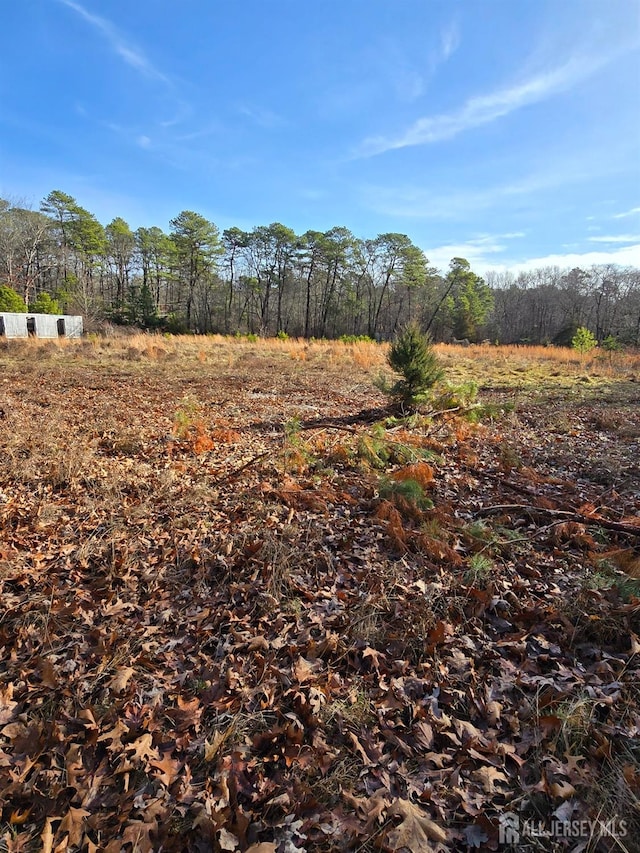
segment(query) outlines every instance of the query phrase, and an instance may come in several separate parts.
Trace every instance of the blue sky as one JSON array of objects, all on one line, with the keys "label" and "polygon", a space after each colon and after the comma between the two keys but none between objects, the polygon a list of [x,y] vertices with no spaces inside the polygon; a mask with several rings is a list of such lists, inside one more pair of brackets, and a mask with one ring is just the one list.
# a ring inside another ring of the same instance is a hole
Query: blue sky
[{"label": "blue sky", "polygon": [[132,227],[156,225],[168,230],[170,219],[186,208],[202,213],[222,229],[234,225],[247,229],[279,220],[299,233],[344,225],[363,238],[389,231],[407,233],[434,265],[445,269],[452,256],[465,256],[477,271],[615,262],[640,266],[640,0],[242,0],[20,0],[3,4],[3,73],[0,77],[0,195],[36,206],[51,189],[67,191],[104,223],[122,215]]}]

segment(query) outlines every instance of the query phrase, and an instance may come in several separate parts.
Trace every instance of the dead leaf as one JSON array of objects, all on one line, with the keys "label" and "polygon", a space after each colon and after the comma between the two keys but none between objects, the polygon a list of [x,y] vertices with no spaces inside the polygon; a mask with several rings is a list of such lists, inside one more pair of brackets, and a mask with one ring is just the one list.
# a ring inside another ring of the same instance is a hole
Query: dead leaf
[{"label": "dead leaf", "polygon": [[380,668],[380,661],[385,659],[384,653],[377,650],[368,646],[362,651],[362,658],[371,660],[373,668],[378,672]]},{"label": "dead leaf", "polygon": [[147,823],[143,821],[131,820],[127,825],[122,836],[121,845],[129,843],[132,844],[132,848],[138,853],[153,853],[155,847],[150,835],[158,830],[155,822],[151,823]]},{"label": "dead leaf", "polygon": [[117,751],[121,749],[123,745],[121,739],[125,735],[129,733],[129,729],[123,721],[119,717],[114,727],[101,735],[96,739],[99,742],[110,740],[111,744],[106,748],[112,751]]},{"label": "dead leaf", "polygon": [[436,624],[429,632],[427,638],[427,648],[430,654],[449,637],[454,634],[454,629],[452,625],[444,620],[440,620]]},{"label": "dead leaf", "polygon": [[422,808],[407,800],[397,799],[388,810],[388,816],[398,816],[402,818],[401,825],[387,832],[387,843],[392,851],[399,851],[406,847],[411,853],[428,853],[434,849],[430,842],[445,842],[447,838],[447,832],[431,819]]},{"label": "dead leaf", "polygon": [[228,728],[225,732],[221,731],[215,730],[210,741],[205,738],[204,745],[204,759],[208,762],[212,761],[218,752],[223,743],[227,740],[229,733]]},{"label": "dead leaf", "polygon": [[67,833],[68,837],[67,842],[69,846],[80,846],[83,834],[83,828],[84,820],[91,816],[91,812],[83,808],[69,807],[69,810],[63,819],[58,830],[59,833]]},{"label": "dead leaf", "polygon": [[[377,397],[366,377],[386,355],[382,347],[319,342],[235,342],[229,338],[115,335],[49,350],[0,346],[0,407],[11,414],[0,436],[0,740],[1,846],[58,853],[134,853],[179,849],[293,853],[321,849],[397,851],[496,847],[498,814],[518,804],[523,776],[545,822],[583,819],[607,780],[618,743],[636,742],[638,735],[639,602],[632,577],[640,574],[635,537],[639,509],[628,442],[637,426],[637,386],[616,382],[615,394],[543,394],[522,393],[519,362],[535,361],[534,353],[495,350],[502,365],[494,372],[488,346],[471,348],[459,368],[475,373],[492,404],[518,398],[518,418],[491,416],[472,426],[460,412],[393,422],[381,411],[364,416]],[[434,499],[432,506],[379,498],[379,480],[419,482]],[[185,389],[201,398],[180,437],[165,440]],[[631,754],[618,764],[618,787],[640,796],[640,771]],[[238,277],[238,297],[244,292],[246,321],[260,311],[260,295]],[[310,279],[314,304],[328,286],[319,266]],[[180,301],[181,289],[168,268],[159,283]],[[113,271],[100,259],[100,288],[111,293]],[[621,353],[611,369],[631,372],[634,355]],[[304,420],[294,436],[281,427],[297,411]],[[539,754],[542,776],[528,777],[524,765]],[[510,446],[515,460],[506,479],[501,459]],[[619,426],[592,430],[593,413]],[[546,348],[544,378],[559,351]],[[243,249],[242,272],[254,261]],[[206,352],[207,370],[192,356]],[[47,258],[61,252],[53,240]]]},{"label": "dead leaf", "polygon": [[113,677],[109,683],[110,688],[117,693],[124,691],[128,683],[135,671],[133,667],[123,667],[117,671],[116,675]]},{"label": "dead leaf", "polygon": [[133,752],[131,760],[146,761],[150,759],[159,760],[159,755],[158,750],[152,745],[153,741],[153,736],[147,732],[130,744],[125,747],[127,753]]},{"label": "dead leaf", "polygon": [[150,767],[161,772],[154,774],[166,787],[170,787],[173,782],[179,773],[183,765],[180,761],[173,759],[167,754],[161,759],[152,759],[148,762]]},{"label": "dead leaf", "polygon": [[47,658],[41,658],[37,667],[40,673],[42,684],[50,688],[55,689],[58,684],[58,678],[54,667],[51,661]]},{"label": "dead leaf", "polygon": [[317,665],[315,662],[307,660],[301,656],[299,656],[296,661],[293,667],[293,672],[299,684],[305,683],[313,677]]},{"label": "dead leaf", "polygon": [[564,800],[568,799],[576,794],[576,790],[569,782],[560,780],[562,781],[557,781],[550,784],[548,789],[550,794],[554,797]]},{"label": "dead leaf", "polygon": [[500,783],[508,785],[509,781],[505,774],[494,767],[486,766],[478,769],[471,774],[472,778],[480,782],[486,792],[492,794],[496,792],[496,784]]},{"label": "dead leaf", "polygon": [[51,853],[53,847],[54,837],[52,829],[52,818],[48,817],[45,820],[45,824],[41,836],[40,836],[42,844],[41,853]]},{"label": "dead leaf", "polygon": [[500,702],[494,701],[488,701],[485,706],[485,712],[487,721],[491,726],[495,726],[499,722],[503,706]]},{"label": "dead leaf", "polygon": [[467,843],[471,847],[481,849],[489,837],[479,824],[472,824],[465,827],[463,834]]},{"label": "dead leaf", "polygon": [[24,808],[18,808],[13,810],[10,815],[9,819],[9,823],[13,825],[21,825],[25,823],[28,819],[31,812],[31,807]]},{"label": "dead leaf", "polygon": [[221,828],[218,833],[218,842],[221,850],[228,851],[233,851],[237,850],[239,846],[239,842],[236,836],[231,833],[225,828]]},{"label": "dead leaf", "polygon": [[431,750],[434,742],[434,736],[433,727],[425,721],[419,721],[414,727],[414,732],[416,741],[423,750]]}]

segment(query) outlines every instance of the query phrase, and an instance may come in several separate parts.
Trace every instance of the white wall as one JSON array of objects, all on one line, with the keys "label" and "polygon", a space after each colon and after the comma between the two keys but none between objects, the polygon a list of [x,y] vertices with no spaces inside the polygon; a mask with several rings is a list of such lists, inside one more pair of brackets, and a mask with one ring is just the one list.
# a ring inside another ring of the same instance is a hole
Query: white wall
[{"label": "white wall", "polygon": [[37,338],[58,338],[58,328],[57,323],[58,319],[58,315],[40,314],[30,314],[27,316],[35,321],[35,333]]},{"label": "white wall", "polygon": [[0,313],[0,317],[3,321],[2,324],[5,336],[15,338],[24,338],[28,337],[27,324],[27,314],[5,313]]},{"label": "white wall", "polygon": [[0,333],[8,338],[24,338],[28,337],[27,319],[34,320],[36,338],[54,339],[59,337],[58,326],[58,320],[64,321],[64,336],[71,338],[81,338],[83,333],[83,316],[35,314],[7,313],[1,312]]},{"label": "white wall", "polygon": [[64,319],[65,331],[66,338],[81,338],[83,333],[83,320],[82,316],[72,316],[66,315],[61,319]]}]

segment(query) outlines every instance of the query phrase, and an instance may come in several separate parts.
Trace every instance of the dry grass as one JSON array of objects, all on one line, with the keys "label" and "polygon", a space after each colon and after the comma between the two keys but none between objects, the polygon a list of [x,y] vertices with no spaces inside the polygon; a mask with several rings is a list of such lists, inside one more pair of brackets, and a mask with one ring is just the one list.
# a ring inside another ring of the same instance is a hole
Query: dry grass
[{"label": "dry grass", "polygon": [[506,345],[502,346],[484,345],[473,345],[467,348],[455,345],[439,344],[434,348],[445,365],[474,365],[476,369],[485,366],[494,374],[504,369],[513,372],[543,374],[551,378],[567,375],[573,378],[585,374],[596,377],[623,378],[640,377],[640,352],[634,351],[620,352],[609,354],[596,349],[583,356],[567,347]]},{"label": "dry grass", "polygon": [[[234,363],[252,354],[258,357],[282,355],[296,362],[351,363],[366,371],[377,370],[386,366],[387,345],[370,342],[344,343],[340,341],[319,340],[260,338],[254,341],[243,337],[231,337],[215,334],[204,336],[176,336],[168,334],[136,333],[116,334],[108,336],[90,335],[81,340],[67,339],[50,340],[32,339],[0,342],[0,353],[10,357],[35,359],[42,361],[69,358],[93,360],[92,358],[161,362],[168,360],[194,361],[200,364]],[[550,376],[568,373],[573,377],[586,373],[592,376],[637,378],[640,373],[640,352],[603,353],[597,349],[583,356],[568,348],[548,346],[498,346],[482,344],[465,347],[448,344],[436,344],[435,349],[445,366],[478,372],[488,366],[494,374],[503,369],[517,373],[542,372]]]},{"label": "dry grass", "polygon": [[[0,456],[0,519],[22,544],[0,552],[0,570],[30,575],[29,605],[6,613],[4,627],[23,639],[41,637],[43,654],[63,654],[70,635],[87,629],[67,607],[53,607],[49,578],[67,576],[66,561],[90,588],[60,586],[58,605],[90,596],[150,602],[158,598],[158,630],[171,629],[175,598],[181,619],[195,619],[188,602],[195,597],[207,603],[217,587],[229,588],[234,611],[251,610],[256,633],[235,634],[240,662],[265,652],[264,628],[277,622],[302,655],[349,673],[323,700],[318,715],[329,734],[375,727],[376,661],[363,655],[366,645],[422,668],[439,665],[440,650],[491,601],[491,587],[512,570],[501,554],[513,547],[492,537],[488,522],[461,530],[452,514],[467,481],[484,476],[470,455],[458,483],[454,475],[456,455],[477,431],[464,421],[435,423],[430,445],[442,453],[443,462],[405,464],[397,478],[410,477],[425,489],[450,488],[432,511],[411,509],[397,521],[398,533],[414,540],[406,558],[390,550],[384,519],[376,519],[374,494],[379,474],[363,467],[356,453],[358,436],[342,431],[285,431],[284,425],[309,418],[337,418],[385,403],[372,381],[385,364],[387,346],[378,344],[133,334],[51,342],[33,340],[0,344]],[[530,396],[557,393],[558,412],[542,404],[535,409],[535,432],[505,418],[481,462],[493,459],[499,470],[527,470],[531,436],[566,414],[566,434],[575,430],[575,413],[561,395],[580,391],[580,400],[602,401],[602,391],[628,396],[614,410],[586,406],[585,422],[620,436],[637,387],[626,380],[638,374],[638,354],[616,354],[609,365],[592,358],[589,383],[576,382],[586,370],[571,351],[528,347],[436,347],[450,377],[463,381],[475,378],[504,397],[528,387]],[[214,766],[218,758],[274,727],[274,712],[262,709],[260,692],[248,690],[229,713],[204,711],[202,762]],[[76,695],[79,708],[102,701],[104,684],[139,653],[142,632],[127,616],[115,617],[94,675]],[[306,781],[320,802],[336,803],[342,791],[356,791],[365,770],[359,754],[344,747],[328,770],[310,767]],[[627,777],[638,778],[638,752],[633,746],[613,759],[600,793],[611,814],[622,803],[629,813],[638,806]],[[559,708],[562,724],[557,749],[585,744],[597,725],[593,701],[580,695]],[[213,674],[194,657],[184,690],[197,696],[210,688]],[[584,637],[590,640],[605,620],[593,621],[585,603],[596,599],[578,591],[574,597],[584,612]],[[419,424],[412,433],[392,428],[393,444],[421,445]],[[137,674],[143,698],[152,676],[146,668]],[[44,721],[59,712],[43,702],[35,708]],[[336,572],[346,575],[340,598],[332,587]],[[223,630],[207,643],[225,644],[226,616]],[[357,661],[363,662],[363,678],[352,671]],[[285,482],[295,466],[294,489]],[[330,625],[326,639],[316,628]],[[621,633],[611,619],[606,630]],[[198,442],[198,428],[209,442]]]}]

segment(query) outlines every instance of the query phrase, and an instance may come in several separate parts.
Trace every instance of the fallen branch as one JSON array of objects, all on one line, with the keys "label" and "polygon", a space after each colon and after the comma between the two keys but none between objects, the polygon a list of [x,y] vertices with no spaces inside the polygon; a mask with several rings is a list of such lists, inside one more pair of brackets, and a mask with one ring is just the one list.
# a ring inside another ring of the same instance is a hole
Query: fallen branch
[{"label": "fallen branch", "polygon": [[387,407],[362,410],[352,415],[311,419],[301,421],[299,425],[301,429],[311,429],[321,427],[328,427],[332,426],[338,428],[349,425],[362,424],[371,424],[377,421],[390,416],[394,413],[392,407]]},{"label": "fallen branch", "polygon": [[[303,430],[309,430],[313,429],[324,430],[334,430],[346,432],[359,436],[367,435],[366,431],[352,427],[328,422],[321,422],[319,421],[312,424],[303,422],[299,427]],[[412,450],[417,458],[420,458],[420,451],[423,449],[418,445],[414,445],[408,442],[397,441],[386,437],[381,437],[379,440],[385,444],[403,448],[408,448]]]},{"label": "fallen branch", "polygon": [[427,418],[432,419],[451,413],[458,411],[464,407],[460,406],[456,406],[454,407],[448,408],[437,411],[424,413],[423,417]]},{"label": "fallen branch", "polygon": [[537,507],[529,505],[515,504],[505,504],[486,507],[480,509],[475,512],[475,516],[480,516],[496,514],[507,512],[520,511],[524,513],[535,514],[544,513],[559,516],[566,516],[568,517],[575,516],[574,512],[570,511],[547,509],[541,507]]},{"label": "fallen branch", "polygon": [[575,511],[554,509],[518,504],[506,504],[481,508],[474,513],[476,517],[511,512],[518,512],[531,515],[541,514],[567,521],[572,521],[583,524],[596,526],[633,536],[640,536],[640,525],[631,525],[607,519],[601,516],[583,514]]},{"label": "fallen branch", "polygon": [[331,430],[335,430],[347,432],[354,434],[361,434],[362,431],[350,426],[338,424],[336,423],[318,420],[318,421],[301,422],[300,427],[301,430],[308,430],[317,429],[322,430],[326,429]]},{"label": "fallen branch", "polygon": [[235,469],[224,476],[214,481],[213,485],[217,486],[236,478],[238,476],[244,471],[266,457],[272,454],[273,451],[269,450],[257,455],[241,466]]}]

